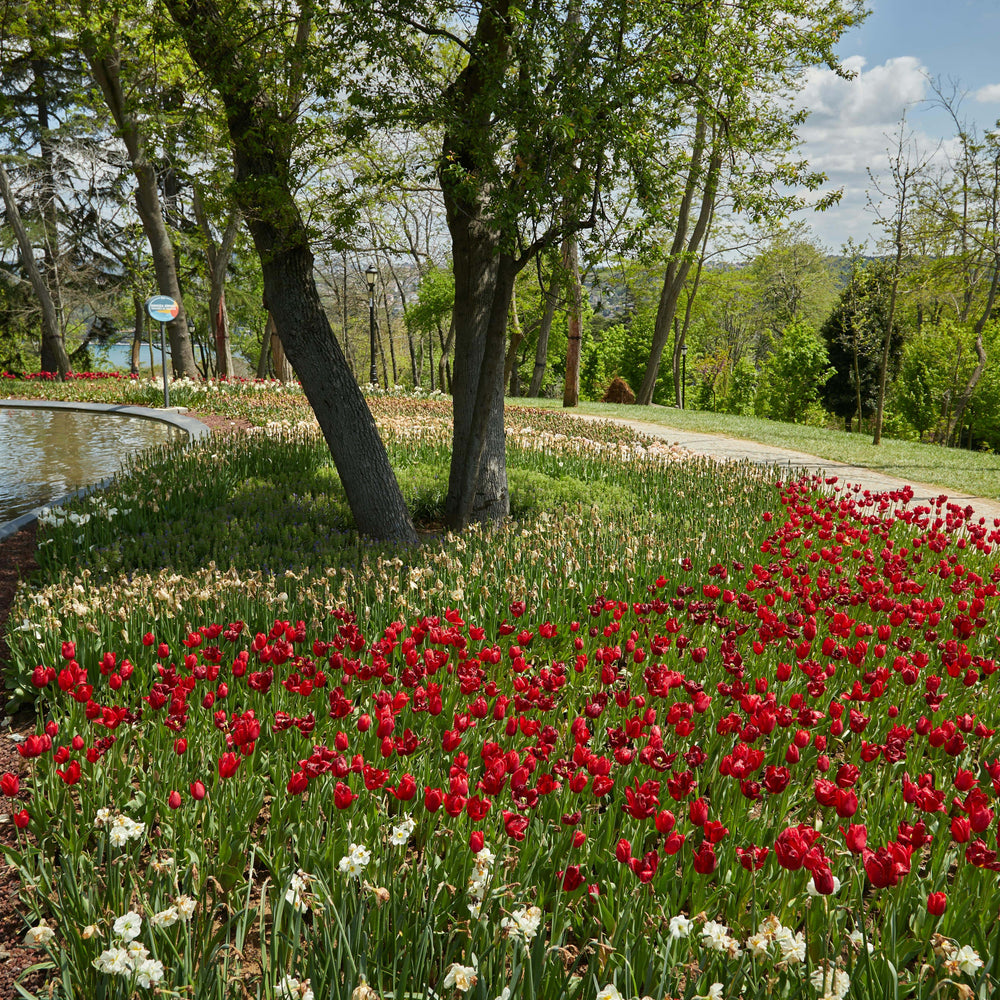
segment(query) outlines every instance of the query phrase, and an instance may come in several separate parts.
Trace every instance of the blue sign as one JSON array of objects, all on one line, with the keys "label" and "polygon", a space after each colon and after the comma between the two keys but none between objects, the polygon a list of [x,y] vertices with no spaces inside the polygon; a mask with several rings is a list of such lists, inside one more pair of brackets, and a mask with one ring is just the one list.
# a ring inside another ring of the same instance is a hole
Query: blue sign
[{"label": "blue sign", "polygon": [[171,321],[177,316],[179,309],[178,303],[170,297],[161,295],[150,298],[146,304],[147,311],[151,318],[159,322],[164,323]]}]

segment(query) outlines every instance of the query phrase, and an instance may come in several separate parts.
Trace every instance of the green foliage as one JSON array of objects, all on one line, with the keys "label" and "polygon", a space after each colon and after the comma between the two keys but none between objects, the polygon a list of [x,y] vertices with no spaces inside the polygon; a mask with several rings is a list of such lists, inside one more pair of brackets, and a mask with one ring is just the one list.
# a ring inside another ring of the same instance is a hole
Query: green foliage
[{"label": "green foliage", "polygon": [[829,364],[826,348],[812,329],[800,319],[795,319],[782,330],[780,339],[764,367],[761,376],[761,388],[756,402],[757,412],[772,419],[796,423],[809,420],[810,411],[819,401],[821,389],[833,372]]},{"label": "green foliage", "polygon": [[[826,408],[846,421],[849,428],[852,418],[868,419],[876,412],[882,356],[890,303],[892,268],[888,262],[874,261],[865,263],[855,262],[849,281],[820,331],[835,372],[823,387],[821,399]],[[887,382],[891,383],[899,367],[903,344],[903,334],[897,311],[891,336]],[[859,396],[862,410],[858,414]]]},{"label": "green foliage", "polygon": [[416,301],[406,309],[405,320],[412,332],[425,335],[436,333],[440,326],[447,327],[454,303],[455,295],[454,275],[451,269],[432,266],[424,275],[421,281]]}]

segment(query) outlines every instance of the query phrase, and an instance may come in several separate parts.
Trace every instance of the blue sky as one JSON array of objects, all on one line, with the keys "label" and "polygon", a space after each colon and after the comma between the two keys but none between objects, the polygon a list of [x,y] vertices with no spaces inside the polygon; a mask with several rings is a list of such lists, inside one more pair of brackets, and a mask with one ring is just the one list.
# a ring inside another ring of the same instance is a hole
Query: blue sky
[{"label": "blue sky", "polygon": [[828,173],[831,187],[844,187],[842,203],[824,213],[805,213],[803,217],[817,241],[836,253],[849,237],[872,247],[878,236],[873,213],[867,206],[871,184],[866,168],[882,173],[903,111],[907,111],[907,128],[920,152],[943,161],[954,130],[948,115],[933,106],[934,93],[928,78],[940,80],[949,93],[954,85],[966,94],[960,108],[961,117],[981,130],[993,126],[1000,116],[1000,0],[869,0],[870,18],[846,34],[837,49],[842,62],[858,74],[849,84],[826,69],[810,70],[800,99],[812,112],[803,131],[803,151],[814,167]]}]

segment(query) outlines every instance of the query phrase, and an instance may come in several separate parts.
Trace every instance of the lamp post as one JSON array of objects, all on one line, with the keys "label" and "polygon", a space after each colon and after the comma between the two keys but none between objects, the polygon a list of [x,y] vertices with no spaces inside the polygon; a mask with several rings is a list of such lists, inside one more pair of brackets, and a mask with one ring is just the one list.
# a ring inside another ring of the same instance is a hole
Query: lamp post
[{"label": "lamp post", "polygon": [[686,363],[687,347],[686,343],[682,343],[681,349],[682,365],[681,394],[681,409],[685,409],[686,370]]},{"label": "lamp post", "polygon": [[376,280],[378,273],[373,264],[369,266],[365,273],[366,280],[368,285],[369,295],[370,330],[370,357],[371,361],[370,372],[370,383],[378,387],[378,381],[375,352],[375,300],[374,293]]}]

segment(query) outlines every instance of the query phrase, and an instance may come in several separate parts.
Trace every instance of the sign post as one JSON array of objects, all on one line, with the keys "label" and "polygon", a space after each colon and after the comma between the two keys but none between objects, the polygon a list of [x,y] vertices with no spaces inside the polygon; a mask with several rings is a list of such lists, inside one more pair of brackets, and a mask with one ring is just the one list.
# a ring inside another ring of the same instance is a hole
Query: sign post
[{"label": "sign post", "polygon": [[179,311],[179,305],[175,300],[167,296],[158,295],[149,299],[146,304],[147,311],[151,318],[160,323],[161,343],[161,357],[164,395],[164,407],[169,409],[169,390],[166,361],[165,336],[165,324],[175,318]]}]

